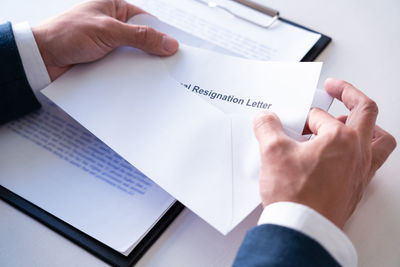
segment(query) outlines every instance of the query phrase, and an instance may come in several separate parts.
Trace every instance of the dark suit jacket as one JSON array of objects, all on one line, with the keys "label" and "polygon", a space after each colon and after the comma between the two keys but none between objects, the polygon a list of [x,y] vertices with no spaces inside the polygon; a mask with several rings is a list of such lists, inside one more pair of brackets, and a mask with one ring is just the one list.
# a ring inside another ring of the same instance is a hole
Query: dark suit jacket
[{"label": "dark suit jacket", "polygon": [[[296,231],[284,227],[268,224],[255,227],[248,232],[235,260],[234,266],[323,266],[327,267],[332,266],[339,266],[338,264],[326,250],[314,240]],[[0,124],[7,122],[34,110],[40,107],[40,105],[33,93],[27,80],[15,41],[10,23],[0,25]]]},{"label": "dark suit jacket", "polygon": [[0,24],[0,124],[4,123],[34,110],[41,106],[35,97],[26,77],[23,67],[15,41],[12,29],[10,23]]},{"label": "dark suit jacket", "polygon": [[241,246],[234,262],[233,266],[237,267],[242,266],[251,267],[260,266],[288,266],[305,267],[320,266],[327,267],[340,266],[337,262],[318,242],[299,232],[285,227],[271,224],[263,224],[249,230]]}]

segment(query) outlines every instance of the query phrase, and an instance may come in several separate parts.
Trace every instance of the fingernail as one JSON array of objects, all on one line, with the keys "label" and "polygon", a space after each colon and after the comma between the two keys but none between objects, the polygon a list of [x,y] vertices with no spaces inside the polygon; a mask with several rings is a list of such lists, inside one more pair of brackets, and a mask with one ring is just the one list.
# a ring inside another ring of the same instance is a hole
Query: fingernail
[{"label": "fingernail", "polygon": [[167,35],[164,35],[163,38],[162,43],[164,50],[168,52],[169,53],[175,53],[177,50],[179,45],[177,41],[171,37]]}]

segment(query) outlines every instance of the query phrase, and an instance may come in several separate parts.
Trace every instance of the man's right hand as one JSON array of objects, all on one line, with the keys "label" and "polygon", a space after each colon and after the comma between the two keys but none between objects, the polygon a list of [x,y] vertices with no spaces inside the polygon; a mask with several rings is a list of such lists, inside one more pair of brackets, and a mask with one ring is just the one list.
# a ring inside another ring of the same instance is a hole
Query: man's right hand
[{"label": "man's right hand", "polygon": [[277,116],[272,113],[262,113],[254,120],[254,130],[260,146],[261,157],[260,190],[264,207],[275,202],[286,201],[295,202],[309,206],[323,215],[341,228],[353,212],[367,186],[377,169],[379,169],[396,146],[396,140],[388,133],[375,124],[378,113],[377,105],[360,91],[347,82],[332,79],[328,79],[325,83],[325,89],[332,96],[343,102],[350,111],[349,115],[335,118],[326,112],[319,109],[312,109],[308,118],[307,125],[310,131],[316,136],[312,139],[302,143],[290,139],[284,132]]}]

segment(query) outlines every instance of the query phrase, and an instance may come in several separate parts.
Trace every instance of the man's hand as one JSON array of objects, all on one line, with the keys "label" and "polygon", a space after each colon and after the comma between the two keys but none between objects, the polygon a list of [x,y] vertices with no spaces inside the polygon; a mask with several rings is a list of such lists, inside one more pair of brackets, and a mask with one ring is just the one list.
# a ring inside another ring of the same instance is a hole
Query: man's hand
[{"label": "man's hand", "polygon": [[396,146],[395,138],[375,124],[378,113],[377,105],[360,91],[350,84],[343,81],[328,79],[325,83],[325,89],[332,96],[343,102],[350,111],[349,116],[342,116],[336,119],[326,112],[319,109],[312,109],[308,117],[307,126],[316,137],[309,141],[301,143],[290,139],[283,131],[282,126],[277,116],[272,113],[261,114],[254,120],[254,130],[260,145],[261,155],[260,189],[264,207],[272,202],[284,201],[297,202],[308,206],[319,212],[341,228],[353,212],[361,198],[366,187],[376,171],[385,161]]},{"label": "man's hand", "polygon": [[80,63],[90,62],[101,58],[115,48],[122,46],[132,46],[143,50],[149,53],[164,56],[172,55],[178,50],[178,42],[174,39],[147,26],[131,25],[125,23],[130,17],[145,12],[139,8],[129,4],[122,0],[93,0],[81,4],[62,14],[32,29],[36,41],[50,77],[52,81],[61,75],[74,65]]}]

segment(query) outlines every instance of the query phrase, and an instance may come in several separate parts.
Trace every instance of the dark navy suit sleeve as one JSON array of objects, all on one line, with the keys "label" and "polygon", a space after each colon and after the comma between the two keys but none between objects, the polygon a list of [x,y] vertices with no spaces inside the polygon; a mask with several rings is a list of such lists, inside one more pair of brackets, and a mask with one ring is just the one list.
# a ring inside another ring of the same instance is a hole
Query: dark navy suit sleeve
[{"label": "dark navy suit sleeve", "polygon": [[37,100],[27,80],[13,34],[11,23],[0,24],[0,124],[7,122],[34,110],[40,107],[40,104]]},{"label": "dark navy suit sleeve", "polygon": [[310,267],[314,266],[335,267],[340,266],[336,260],[316,241],[301,233],[292,229],[272,224],[263,224],[249,230],[240,248],[233,265],[235,267],[244,266],[248,267],[263,266],[283,266]]}]

